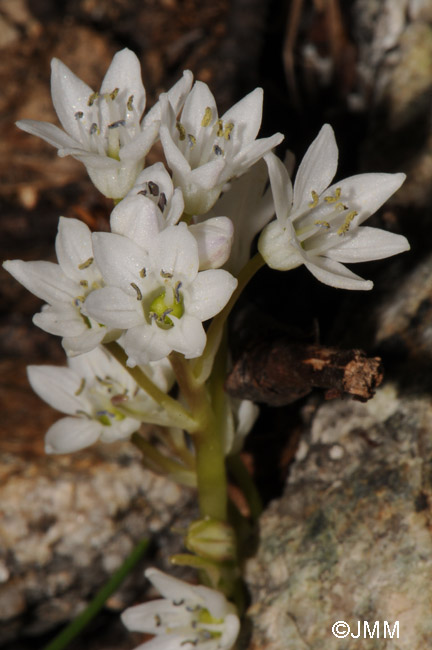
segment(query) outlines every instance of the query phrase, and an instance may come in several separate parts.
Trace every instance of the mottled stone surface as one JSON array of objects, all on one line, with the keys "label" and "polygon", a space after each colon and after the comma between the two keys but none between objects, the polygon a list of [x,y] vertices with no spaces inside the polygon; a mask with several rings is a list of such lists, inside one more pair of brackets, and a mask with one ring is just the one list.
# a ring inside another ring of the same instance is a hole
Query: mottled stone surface
[{"label": "mottled stone surface", "polygon": [[[368,404],[345,401],[326,403],[318,409],[301,444],[283,497],[271,505],[261,520],[261,540],[258,555],[247,564],[247,579],[253,599],[249,612],[253,627],[251,648],[273,650],[347,650],[354,647],[363,650],[393,648],[400,650],[423,650],[430,646],[432,631],[431,605],[432,595],[432,543],[430,509],[432,486],[431,468],[432,454],[432,405],[430,397],[402,397],[395,386],[387,383]],[[332,624],[341,620],[346,621],[356,635],[358,622],[368,621],[372,630],[376,620],[381,622],[380,638],[338,639],[332,635]],[[385,620],[393,628],[394,622],[399,621],[399,640],[390,641],[383,638]]]}]

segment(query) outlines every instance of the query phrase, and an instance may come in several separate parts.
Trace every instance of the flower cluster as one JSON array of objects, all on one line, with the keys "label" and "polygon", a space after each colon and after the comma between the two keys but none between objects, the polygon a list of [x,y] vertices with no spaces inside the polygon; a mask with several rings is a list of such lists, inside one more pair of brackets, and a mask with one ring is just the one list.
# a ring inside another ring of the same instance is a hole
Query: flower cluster
[{"label": "flower cluster", "polygon": [[[114,199],[109,232],[93,232],[79,220],[61,217],[55,244],[57,262],[8,260],[3,267],[45,303],[33,320],[38,327],[61,338],[68,360],[68,367],[30,366],[27,373],[34,391],[64,416],[46,432],[47,453],[69,453],[95,443],[130,439],[143,454],[143,465],[181,483],[199,488],[201,519],[190,525],[184,543],[190,554],[176,556],[178,563],[200,568],[208,583],[232,597],[237,593],[239,570],[236,534],[228,519],[225,457],[237,455],[259,412],[248,400],[234,400],[223,391],[230,360],[226,337],[226,319],[245,285],[263,264],[285,271],[303,264],[322,282],[341,289],[370,289],[372,284],[349,271],[343,264],[379,259],[410,249],[406,237],[362,225],[402,184],[405,174],[361,174],[330,185],[336,172],[338,152],[332,127],[324,125],[299,166],[293,187],[286,167],[272,151],[284,139],[280,133],[257,139],[262,117],[263,90],[255,89],[220,117],[215,100],[206,83],[194,81],[189,71],[145,113],[146,97],[137,56],[127,49],[116,54],[97,93],[56,59],[52,63],[51,89],[54,106],[63,129],[48,123],[22,119],[17,126],[57,147],[60,156],[70,155],[83,162],[93,183],[107,197]],[[191,586],[151,568],[146,574],[165,599],[128,609],[122,616],[127,628],[156,635],[145,648],[179,650],[188,645],[207,650],[231,650],[239,633],[238,613],[221,592],[202,586]],[[229,467],[239,480],[253,516],[259,507],[245,473],[233,457]],[[145,168],[145,157],[159,139],[166,160]],[[151,432],[139,432],[142,423],[152,424]],[[258,236],[258,253],[252,254],[253,243]]]}]

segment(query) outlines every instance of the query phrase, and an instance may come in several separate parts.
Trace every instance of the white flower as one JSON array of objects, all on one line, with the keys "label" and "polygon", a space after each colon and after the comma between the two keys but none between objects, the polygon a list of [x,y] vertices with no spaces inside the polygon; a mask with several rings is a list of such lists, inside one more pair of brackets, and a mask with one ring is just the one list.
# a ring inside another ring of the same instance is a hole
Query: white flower
[{"label": "white flower", "polygon": [[306,153],[299,167],[293,189],[287,172],[281,161],[271,153],[265,158],[268,165],[277,218],[263,230],[258,243],[259,250],[270,267],[281,270],[288,270],[304,264],[317,279],[331,286],[346,289],[371,289],[374,283],[362,279],[345,267],[344,263],[369,261],[383,258],[409,250],[409,244],[405,237],[379,229],[359,226],[381,206],[403,183],[406,174],[367,173],[350,177],[328,187],[336,172],[338,155],[333,129],[328,125],[324,125],[319,134]]},{"label": "white flower", "polygon": [[185,222],[167,228],[147,239],[146,232],[140,233],[139,223],[134,226],[135,240],[113,233],[95,233],[93,237],[95,256],[107,286],[91,294],[86,301],[85,308],[89,316],[112,327],[127,330],[120,340],[128,355],[128,365],[161,359],[174,350],[184,354],[187,359],[200,356],[205,346],[206,336],[202,322],[214,316],[225,306],[238,282],[226,270],[214,269],[199,272],[198,246],[194,237],[188,230]]},{"label": "white flower", "polygon": [[175,185],[181,187],[185,201],[185,212],[190,215],[204,215],[215,203],[225,183],[232,178],[241,175],[258,160],[282,141],[283,135],[278,133],[268,138],[256,140],[262,117],[263,90],[258,88],[245,97],[219,118],[214,97],[205,83],[197,81],[186,99],[181,115],[180,121],[176,121],[176,116],[169,103],[167,96],[161,95],[162,117],[160,136],[167,162],[172,170]]},{"label": "white flower", "polygon": [[121,332],[113,332],[100,323],[83,313],[83,306],[88,295],[93,291],[103,285],[102,276],[94,260],[91,235],[89,228],[79,220],[61,217],[59,221],[58,233],[55,246],[59,264],[43,261],[27,262],[20,260],[5,261],[3,267],[30,291],[47,303],[40,312],[33,317],[33,322],[42,329],[52,334],[64,337],[62,343],[68,355],[74,355],[89,351],[99,345],[102,341],[107,342],[119,336]]},{"label": "white flower", "polygon": [[[57,148],[60,156],[71,155],[84,163],[94,184],[105,196],[116,199],[124,196],[133,185],[144,164],[144,158],[158,136],[160,113],[160,107],[158,103],[142,121],[146,100],[139,60],[133,52],[125,48],[115,55],[108,69],[99,92],[95,92],[58,59],[52,59],[51,91],[54,107],[64,131],[49,123],[31,120],[20,120],[16,126],[27,132],[40,137]],[[178,112],[192,83],[192,74],[187,70],[183,77],[167,94],[168,101],[172,103],[174,113]]]},{"label": "white flower", "polygon": [[[52,425],[46,434],[45,447],[47,453],[68,453],[87,447],[97,441],[110,442],[129,438],[132,433],[138,430],[144,415],[148,422],[167,424],[166,419],[154,401],[141,390],[123,367],[103,349],[97,348],[90,352],[68,360],[68,367],[44,366],[28,366],[28,375],[31,386],[40,397],[54,408],[68,415]],[[152,367],[146,367],[145,371],[162,390],[168,390],[173,383],[165,360]]]},{"label": "white flower", "polygon": [[192,647],[198,650],[230,650],[235,644],[240,628],[240,623],[234,605],[228,602],[222,593],[204,586],[194,586],[172,577],[152,567],[145,572],[146,576],[158,590],[164,598],[126,609],[121,618],[126,627],[131,631],[144,632],[155,635],[152,640],[139,646],[136,650],[182,650],[186,647]]},{"label": "white flower", "polygon": [[225,419],[224,440],[224,450],[226,455],[231,454],[236,454],[240,452],[243,446],[244,440],[251,430],[259,414],[259,407],[251,401],[238,399],[227,396],[227,414]]}]

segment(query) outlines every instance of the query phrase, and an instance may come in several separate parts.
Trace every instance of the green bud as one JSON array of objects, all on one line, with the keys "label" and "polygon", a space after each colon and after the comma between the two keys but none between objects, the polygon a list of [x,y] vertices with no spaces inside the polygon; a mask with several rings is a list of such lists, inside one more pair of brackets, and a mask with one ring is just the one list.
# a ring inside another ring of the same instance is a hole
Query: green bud
[{"label": "green bud", "polygon": [[187,549],[195,553],[199,556],[217,562],[224,562],[235,561],[236,555],[236,544],[234,531],[229,524],[206,517],[204,519],[193,522],[189,527],[185,542]]}]

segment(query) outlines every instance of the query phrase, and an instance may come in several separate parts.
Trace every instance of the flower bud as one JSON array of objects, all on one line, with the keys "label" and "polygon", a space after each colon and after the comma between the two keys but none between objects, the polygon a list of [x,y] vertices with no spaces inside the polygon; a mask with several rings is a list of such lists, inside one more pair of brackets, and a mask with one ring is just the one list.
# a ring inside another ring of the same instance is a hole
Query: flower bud
[{"label": "flower bud", "polygon": [[193,522],[189,527],[185,542],[187,549],[195,553],[201,557],[218,562],[235,561],[236,549],[235,532],[229,524],[206,517],[206,518]]},{"label": "flower bud", "polygon": [[228,260],[230,254],[234,233],[234,228],[230,219],[222,216],[208,219],[204,222],[190,226],[189,229],[197,241],[199,258],[200,270],[219,268]]}]

